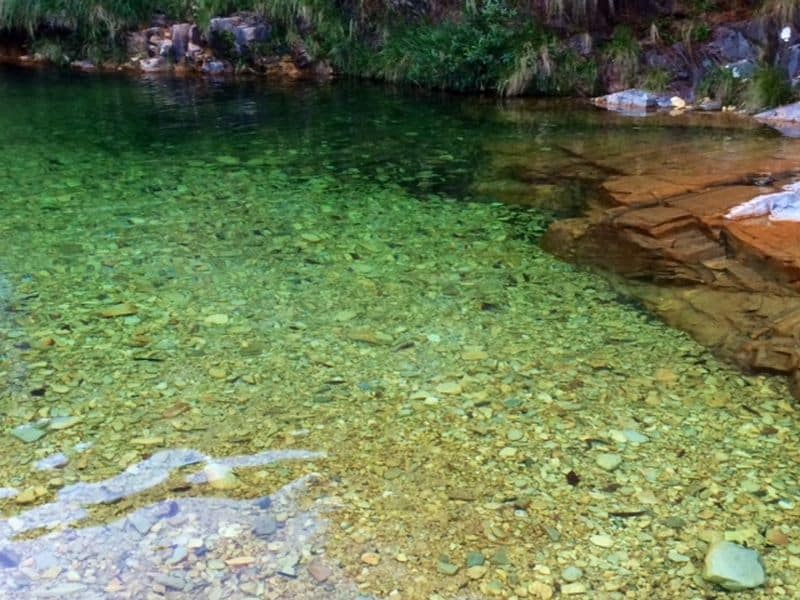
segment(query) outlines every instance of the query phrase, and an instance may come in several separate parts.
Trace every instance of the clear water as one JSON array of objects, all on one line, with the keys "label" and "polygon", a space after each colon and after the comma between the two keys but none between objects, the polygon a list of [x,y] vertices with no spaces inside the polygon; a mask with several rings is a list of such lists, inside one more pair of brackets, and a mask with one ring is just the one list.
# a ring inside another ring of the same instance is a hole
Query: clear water
[{"label": "clear water", "polygon": [[[652,121],[625,121],[575,105],[515,104],[346,84],[320,87],[124,79],[3,71],[0,75],[0,199],[0,409],[2,413],[0,594],[69,597],[167,597],[420,598],[544,597],[560,588],[566,565],[584,570],[579,583],[594,597],[676,597],[675,593],[713,594],[698,577],[706,541],[729,532],[761,550],[770,571],[770,585],[753,597],[792,597],[793,547],[766,543],[763,532],[776,528],[798,543],[798,419],[781,380],[737,374],[683,335],[620,299],[603,278],[558,262],[535,245],[547,221],[574,213],[615,169],[605,158],[637,147],[655,163],[653,148],[726,146],[733,154],[782,143],[769,133],[719,128],[677,129]],[[537,207],[522,209],[495,200],[535,196]],[[600,465],[602,454],[620,455],[622,463],[611,471]]]}]

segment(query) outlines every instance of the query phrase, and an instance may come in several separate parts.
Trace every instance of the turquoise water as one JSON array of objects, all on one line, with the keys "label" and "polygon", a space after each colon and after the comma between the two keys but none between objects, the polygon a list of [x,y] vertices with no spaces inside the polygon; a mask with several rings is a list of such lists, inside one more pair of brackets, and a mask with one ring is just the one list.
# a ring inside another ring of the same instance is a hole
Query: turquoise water
[{"label": "turquoise water", "polygon": [[[795,550],[764,542],[763,531],[777,528],[797,543],[797,418],[781,380],[741,375],[624,299],[601,277],[556,261],[535,244],[548,222],[577,212],[615,171],[608,157],[635,147],[657,164],[652,148],[680,146],[758,148],[780,143],[770,132],[718,128],[676,129],[655,121],[625,121],[575,105],[513,104],[344,83],[323,87],[114,78],[6,71],[0,73],[0,140],[5,151],[0,182],[0,335],[1,477],[3,593],[137,598],[152,590],[173,597],[388,597],[417,598],[546,597],[567,583],[559,575],[566,565],[582,568],[581,586],[595,597],[676,597],[675,593],[714,594],[698,577],[706,542],[729,531],[763,551],[772,586],[753,597],[791,597]],[[618,456],[622,464],[607,470],[602,453]],[[740,407],[757,404],[758,417]]]}]

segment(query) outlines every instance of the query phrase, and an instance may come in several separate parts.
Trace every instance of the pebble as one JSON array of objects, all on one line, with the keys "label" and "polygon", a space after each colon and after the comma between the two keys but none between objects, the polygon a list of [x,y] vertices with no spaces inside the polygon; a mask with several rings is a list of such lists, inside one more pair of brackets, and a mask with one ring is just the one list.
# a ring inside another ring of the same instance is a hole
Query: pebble
[{"label": "pebble", "polygon": [[583,583],[578,582],[568,583],[560,587],[562,595],[578,595],[586,593],[586,587]]},{"label": "pebble", "polygon": [[516,455],[518,449],[514,447],[508,446],[501,449],[498,455],[503,458],[508,458],[512,457]]},{"label": "pebble", "polygon": [[485,556],[480,552],[470,552],[467,556],[466,563],[467,567],[471,567],[480,566],[485,563]]},{"label": "pebble", "polygon": [[437,563],[437,570],[441,573],[447,575],[454,575],[460,570],[459,566],[449,562],[449,560],[440,559]]},{"label": "pebble", "polygon": [[13,500],[18,504],[29,504],[35,502],[39,498],[47,494],[46,488],[40,487],[29,487],[20,492]]},{"label": "pebble", "polygon": [[187,557],[188,553],[188,549],[184,546],[176,546],[171,556],[166,560],[166,564],[171,565],[176,564],[182,561]]},{"label": "pebble", "polygon": [[36,441],[45,435],[45,431],[31,425],[21,425],[11,430],[11,435],[26,443],[31,443]]},{"label": "pebble", "polygon": [[380,562],[380,557],[378,554],[371,552],[366,552],[361,555],[360,560],[364,563],[371,566],[377,566]]},{"label": "pebble", "polygon": [[35,464],[35,468],[40,471],[45,470],[51,470],[65,467],[69,462],[69,458],[62,453],[58,453],[39,460]]},{"label": "pebble", "polygon": [[609,471],[613,471],[620,465],[622,461],[622,457],[618,454],[608,453],[604,453],[597,456],[596,460],[596,464],[605,470]]},{"label": "pebble", "polygon": [[307,569],[312,578],[319,583],[326,581],[332,574],[332,569],[326,565],[319,559],[315,558],[308,564]]},{"label": "pebble", "polygon": [[53,430],[63,430],[71,427],[81,422],[82,418],[78,416],[59,416],[53,418],[48,425],[48,429]]},{"label": "pebble", "polygon": [[509,441],[517,441],[521,440],[524,436],[524,432],[518,429],[511,429],[507,432],[506,436]]},{"label": "pebble", "polygon": [[609,536],[605,534],[598,534],[590,537],[591,543],[597,546],[604,548],[611,548],[614,544],[614,540]]},{"label": "pebble", "polygon": [[766,574],[760,557],[757,552],[728,541],[721,540],[711,544],[707,552],[704,563],[703,578],[729,591],[738,591],[758,587],[764,584],[766,580]]},{"label": "pebble", "polygon": [[660,522],[665,526],[672,529],[679,530],[686,526],[686,522],[683,518],[676,516],[672,516],[664,518]]},{"label": "pebble", "polygon": [[470,567],[466,570],[466,574],[469,579],[476,580],[481,578],[487,573],[488,567],[484,565],[479,565]]},{"label": "pebble", "polygon": [[142,536],[146,535],[155,523],[155,519],[149,517],[142,513],[134,513],[128,517],[128,523]]},{"label": "pebble", "polygon": [[640,444],[645,443],[649,441],[648,437],[634,430],[624,430],[623,434],[626,440],[634,444]]},{"label": "pebble", "polygon": [[440,384],[436,386],[436,391],[440,393],[445,394],[453,395],[461,393],[462,387],[460,383],[456,382],[445,382]]},{"label": "pebble", "polygon": [[554,591],[552,587],[546,583],[541,581],[533,581],[528,586],[528,593],[534,598],[538,600],[549,600],[554,596]]},{"label": "pebble", "polygon": [[98,314],[104,318],[114,318],[133,315],[138,312],[138,308],[133,303],[121,303],[102,310]]},{"label": "pebble", "polygon": [[177,576],[159,573],[153,574],[153,580],[157,583],[169,589],[182,590],[186,584],[185,580]]},{"label": "pebble", "polygon": [[229,318],[227,314],[223,314],[214,314],[204,317],[204,323],[208,325],[224,325],[229,322]]},{"label": "pebble", "polygon": [[271,515],[266,515],[260,519],[253,527],[252,532],[259,537],[268,537],[272,535],[277,531],[278,525],[276,519]]},{"label": "pebble", "polygon": [[561,575],[562,579],[568,582],[573,582],[579,580],[583,576],[583,572],[580,568],[573,566],[569,566],[561,571]]},{"label": "pebble", "polygon": [[207,482],[213,489],[220,490],[227,490],[236,488],[239,484],[239,480],[236,476],[231,468],[225,465],[218,463],[209,463],[204,467],[203,472]]}]

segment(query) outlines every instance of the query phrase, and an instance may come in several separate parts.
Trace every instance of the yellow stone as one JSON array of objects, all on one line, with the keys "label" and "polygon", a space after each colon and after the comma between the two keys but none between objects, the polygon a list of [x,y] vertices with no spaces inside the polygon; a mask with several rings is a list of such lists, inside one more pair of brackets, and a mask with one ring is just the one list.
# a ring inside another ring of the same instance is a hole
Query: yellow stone
[{"label": "yellow stone", "polygon": [[361,562],[371,566],[377,566],[380,562],[380,557],[377,553],[367,552],[361,555]]},{"label": "yellow stone", "polygon": [[138,308],[133,303],[122,303],[107,308],[100,311],[99,315],[104,318],[113,318],[133,315],[138,312]]},{"label": "yellow stone", "polygon": [[243,556],[226,559],[225,563],[230,566],[240,566],[252,564],[255,560],[255,556],[251,556]]}]

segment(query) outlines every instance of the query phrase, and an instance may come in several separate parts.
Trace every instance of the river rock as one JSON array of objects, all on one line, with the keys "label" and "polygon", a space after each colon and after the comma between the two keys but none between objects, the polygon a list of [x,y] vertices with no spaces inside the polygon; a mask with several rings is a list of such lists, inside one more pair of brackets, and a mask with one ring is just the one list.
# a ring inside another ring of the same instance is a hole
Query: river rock
[{"label": "river rock", "polygon": [[605,470],[609,471],[613,471],[620,465],[622,461],[622,457],[618,454],[608,453],[604,453],[597,456],[596,462],[599,466]]},{"label": "river rock", "polygon": [[26,443],[31,443],[36,441],[45,435],[45,431],[32,425],[27,424],[16,427],[10,431],[11,435]]},{"label": "river rock", "polygon": [[169,69],[169,65],[166,59],[162,56],[158,56],[149,58],[139,61],[139,67],[142,72],[147,73],[153,73],[164,72]]},{"label": "river rock", "polygon": [[612,110],[643,109],[654,108],[658,106],[658,96],[644,90],[633,88],[595,98],[592,100],[595,105]]},{"label": "river rock", "polygon": [[764,584],[766,580],[766,574],[760,556],[756,551],[748,549],[732,542],[722,540],[714,543],[710,546],[705,558],[703,577],[706,580],[716,584],[729,591],[738,591],[758,587]]}]

